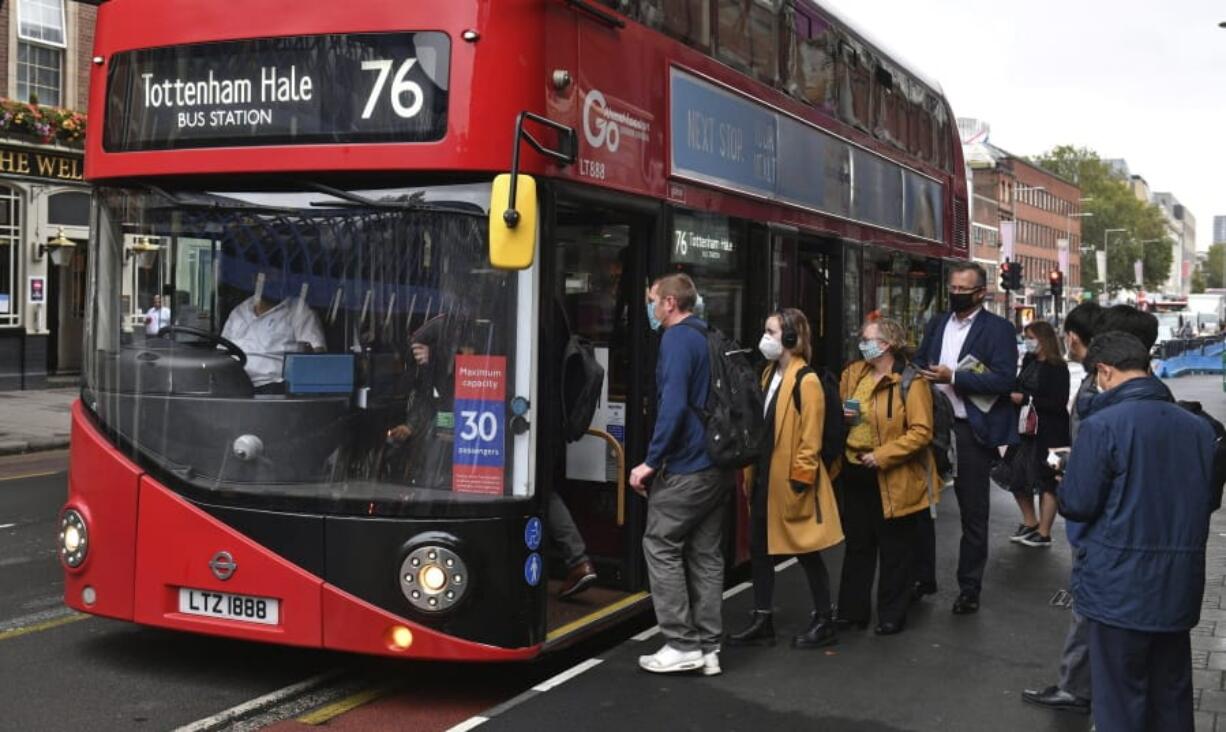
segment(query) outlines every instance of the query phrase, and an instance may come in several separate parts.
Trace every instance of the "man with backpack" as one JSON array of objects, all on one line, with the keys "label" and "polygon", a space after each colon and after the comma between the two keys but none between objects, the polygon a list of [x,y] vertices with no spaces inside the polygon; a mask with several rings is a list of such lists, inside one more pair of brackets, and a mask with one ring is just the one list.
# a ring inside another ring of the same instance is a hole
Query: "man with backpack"
[{"label": "man with backpack", "polygon": [[640,667],[650,672],[665,673],[699,670],[710,676],[720,672],[718,653],[722,634],[723,544],[725,509],[731,493],[728,473],[716,465],[708,449],[708,434],[700,415],[707,409],[712,367],[708,345],[707,324],[692,314],[698,295],[690,276],[675,272],[656,279],[649,291],[646,304],[648,321],[653,330],[663,330],[656,370],[658,402],[654,431],[645,460],[630,472],[631,487],[649,500],[643,547],[655,612],[665,645],[656,653],[639,657]]}]

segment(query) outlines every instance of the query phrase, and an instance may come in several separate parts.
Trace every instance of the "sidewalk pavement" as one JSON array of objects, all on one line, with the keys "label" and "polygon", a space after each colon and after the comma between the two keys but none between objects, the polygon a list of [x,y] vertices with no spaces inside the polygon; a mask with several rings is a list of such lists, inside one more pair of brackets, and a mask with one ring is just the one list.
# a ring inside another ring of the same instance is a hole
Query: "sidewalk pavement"
[{"label": "sidewalk pavement", "polygon": [[0,391],[0,455],[6,455],[63,448],[69,445],[70,417],[71,404],[79,396],[79,388],[57,388],[53,389],[17,391]]},{"label": "sidewalk pavement", "polygon": [[[1070,554],[1061,518],[1054,529],[1052,549],[1033,549],[1009,543],[1008,537],[1019,521],[1012,496],[993,488],[989,553],[981,612],[967,617],[949,613],[957,589],[954,577],[960,531],[956,499],[947,491],[938,515],[938,593],[912,608],[904,634],[878,638],[870,632],[844,632],[838,645],[822,651],[794,651],[787,640],[807,624],[809,608],[803,573],[794,565],[779,572],[775,600],[779,644],[773,648],[726,648],[721,655],[724,675],[713,677],[694,675],[657,676],[638,670],[637,655],[656,651],[661,639],[641,634],[555,682],[551,680],[507,704],[484,712],[481,730],[547,730],[568,719],[583,719],[588,731],[636,729],[717,730],[942,730],[1052,730],[1081,732],[1090,728],[1089,717],[1053,712],[1021,703],[1020,691],[1055,683],[1069,613],[1049,601],[1069,582]],[[1213,516],[1207,554],[1207,577],[1202,621],[1192,634],[1194,698],[1197,732],[1226,732],[1226,604],[1226,511]],[[1226,421],[1226,400],[1220,377],[1193,376],[1167,381],[1178,398],[1198,400],[1218,419]],[[724,606],[725,629],[735,630],[747,622],[752,593],[733,587]],[[836,586],[843,552],[836,549],[823,554]]]}]

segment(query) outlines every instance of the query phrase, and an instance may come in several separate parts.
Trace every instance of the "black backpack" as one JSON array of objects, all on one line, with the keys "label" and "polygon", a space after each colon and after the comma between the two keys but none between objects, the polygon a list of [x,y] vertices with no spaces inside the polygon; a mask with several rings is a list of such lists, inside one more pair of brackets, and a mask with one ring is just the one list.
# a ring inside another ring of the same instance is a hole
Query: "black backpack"
[{"label": "black backpack", "polygon": [[600,400],[605,371],[595,356],[593,346],[589,340],[577,334],[571,334],[563,348],[561,379],[562,412],[564,436],[567,443],[576,442],[584,436],[591,424]]},{"label": "black backpack", "polygon": [[1200,402],[1192,401],[1177,401],[1178,406],[1207,421],[1214,433],[1214,449],[1212,461],[1212,487],[1217,497],[1215,504],[1219,509],[1221,505],[1223,488],[1226,484],[1226,426],[1204,411]]},{"label": "black backpack", "polygon": [[[829,369],[822,369],[819,378],[825,404],[822,445],[821,450],[822,459],[828,469],[843,453],[846,441],[846,429],[843,418],[838,380]],[[797,373],[792,395],[794,406],[799,414],[801,410],[800,383],[807,374],[819,374],[815,370],[806,365]]]},{"label": "black backpack", "polygon": [[691,407],[698,416],[705,429],[708,454],[717,467],[731,469],[747,467],[755,462],[767,447],[766,442],[763,400],[760,383],[746,356],[749,351],[740,347],[716,328],[700,326],[688,318],[680,322],[704,334],[707,342],[709,358],[710,384],[705,408]]},{"label": "black backpack", "polygon": [[[953,427],[955,416],[952,404],[944,392],[932,387],[933,408],[934,412],[932,448],[938,473],[942,479],[946,480],[953,476],[956,463],[956,449],[953,436]],[[901,395],[905,405],[910,386],[918,375],[918,370],[909,363],[903,370],[901,381]]]}]

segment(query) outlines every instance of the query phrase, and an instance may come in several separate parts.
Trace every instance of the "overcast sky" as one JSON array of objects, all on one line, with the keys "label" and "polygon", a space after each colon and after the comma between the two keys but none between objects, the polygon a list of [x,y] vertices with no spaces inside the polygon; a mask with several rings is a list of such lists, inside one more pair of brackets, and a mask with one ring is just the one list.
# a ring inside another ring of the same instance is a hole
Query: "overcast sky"
[{"label": "overcast sky", "polygon": [[1226,215],[1226,30],[1217,26],[1226,19],[1226,3],[1219,0],[1026,0],[1006,3],[962,0],[818,0],[854,22],[942,86],[957,116],[983,119],[991,125],[990,142],[1018,155],[1036,154],[1061,143],[1090,147],[1104,158],[1125,158],[1132,174],[1144,177],[1154,192],[1172,192],[1196,217],[1198,249],[1206,249],[1211,241],[1213,215]]}]

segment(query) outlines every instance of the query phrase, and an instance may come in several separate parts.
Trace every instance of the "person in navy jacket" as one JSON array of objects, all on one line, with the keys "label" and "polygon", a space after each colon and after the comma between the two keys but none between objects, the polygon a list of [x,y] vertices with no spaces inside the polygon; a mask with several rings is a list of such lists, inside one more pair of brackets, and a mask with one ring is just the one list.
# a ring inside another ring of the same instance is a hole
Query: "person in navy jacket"
[{"label": "person in navy jacket", "polygon": [[1213,429],[1204,420],[1177,406],[1165,384],[1148,374],[1149,352],[1137,337],[1117,331],[1096,335],[1087,354],[1101,392],[1091,400],[1057,495],[1062,516],[1083,523],[1071,584],[1078,613],[1087,619],[1094,718],[1098,730],[1188,732],[1194,730],[1189,629],[1198,625],[1205,580],[1205,551],[1211,513],[1220,505],[1221,493],[1212,486]]},{"label": "person in navy jacket", "polygon": [[[978,611],[988,544],[987,539],[989,515],[989,470],[999,456],[996,447],[1018,443],[1017,412],[1009,397],[1016,379],[1018,356],[1015,328],[1006,320],[983,309],[987,282],[984,267],[972,262],[962,262],[951,267],[948,284],[951,312],[931,321],[913,361],[925,368],[920,373],[948,397],[955,411],[954,439],[957,455],[955,490],[961,516],[962,531],[957,572],[960,593],[951,610],[956,614],[970,614]],[[915,596],[935,593],[935,534],[931,516],[926,512],[920,521],[920,545],[916,562],[917,577]],[[973,368],[958,366],[973,356]]]}]

